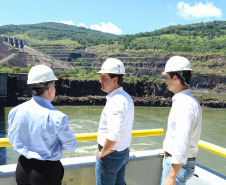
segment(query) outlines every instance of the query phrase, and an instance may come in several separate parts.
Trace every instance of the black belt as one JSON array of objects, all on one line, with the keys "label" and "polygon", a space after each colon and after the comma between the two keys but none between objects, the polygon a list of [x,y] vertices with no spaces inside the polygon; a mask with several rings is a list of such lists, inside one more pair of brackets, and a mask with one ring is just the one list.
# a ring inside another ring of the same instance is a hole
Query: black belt
[{"label": "black belt", "polygon": [[[103,146],[98,143],[98,150],[101,151],[103,147]],[[119,151],[115,150],[115,152],[123,152],[124,150],[123,151]],[[124,149],[127,150],[129,148]]]},{"label": "black belt", "polygon": [[[170,153],[166,152],[165,151],[165,156],[168,157],[172,157],[172,155]],[[191,160],[195,160],[197,158],[195,157],[192,157],[187,159]]]}]

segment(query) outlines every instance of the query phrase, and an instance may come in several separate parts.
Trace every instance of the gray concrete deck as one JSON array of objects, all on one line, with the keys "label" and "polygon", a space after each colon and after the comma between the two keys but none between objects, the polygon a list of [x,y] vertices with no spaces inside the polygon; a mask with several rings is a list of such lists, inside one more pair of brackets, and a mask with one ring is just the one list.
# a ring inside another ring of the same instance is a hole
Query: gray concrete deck
[{"label": "gray concrete deck", "polygon": [[[145,151],[139,152],[131,152],[130,157],[130,161],[126,168],[126,174],[125,178],[128,185],[159,185],[161,177],[163,155],[160,154],[164,152],[161,148],[160,150]],[[96,156],[92,156],[88,157],[66,158],[61,160],[63,165],[65,169],[65,173],[62,185],[95,185],[95,164]],[[195,172],[198,177],[194,176],[187,183],[187,185],[226,185],[226,180],[207,170],[197,166]],[[0,166],[0,185],[16,185],[15,178],[15,174],[16,164],[12,164],[10,165],[4,165]]]}]

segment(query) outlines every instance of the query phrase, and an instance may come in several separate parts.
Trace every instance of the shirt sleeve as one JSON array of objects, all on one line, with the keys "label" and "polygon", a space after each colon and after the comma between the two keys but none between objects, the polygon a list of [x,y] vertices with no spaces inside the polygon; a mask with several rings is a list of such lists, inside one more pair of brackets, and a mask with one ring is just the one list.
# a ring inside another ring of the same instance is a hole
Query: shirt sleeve
[{"label": "shirt sleeve", "polygon": [[67,116],[63,116],[61,119],[61,121],[60,125],[58,129],[58,137],[61,142],[62,146],[62,149],[70,152],[74,151],[78,146],[78,144],[75,136],[69,127],[68,120]]},{"label": "shirt sleeve", "polygon": [[12,145],[13,141],[13,135],[16,129],[17,129],[17,125],[13,125],[15,117],[16,111],[15,107],[14,109],[11,109],[8,115],[8,125],[9,123],[8,133],[9,143],[11,143]]},{"label": "shirt sleeve", "polygon": [[124,110],[123,112],[123,107],[122,103],[120,103],[122,104],[114,102],[109,108],[107,114],[107,122],[108,134],[107,139],[113,141],[119,142],[121,138],[121,133],[123,121],[123,117]]},{"label": "shirt sleeve", "polygon": [[182,163],[186,164],[187,159],[188,155],[188,151],[191,141],[194,119],[195,119],[195,115],[193,112],[192,106],[180,103],[177,108],[178,112],[176,114],[176,118],[175,137],[175,141],[172,158],[171,161],[174,164],[182,164]]}]

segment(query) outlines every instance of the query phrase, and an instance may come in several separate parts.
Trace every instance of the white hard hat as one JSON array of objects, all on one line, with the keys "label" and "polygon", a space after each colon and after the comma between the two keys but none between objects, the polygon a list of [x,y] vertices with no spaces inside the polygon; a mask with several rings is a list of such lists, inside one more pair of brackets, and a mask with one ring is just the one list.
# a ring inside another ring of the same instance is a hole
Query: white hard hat
[{"label": "white hard hat", "polygon": [[108,58],[103,64],[100,71],[97,73],[104,73],[119,74],[125,74],[125,68],[123,64],[120,60],[113,58]]},{"label": "white hard hat", "polygon": [[183,71],[188,70],[192,71],[190,62],[189,61],[187,58],[179,56],[174,56],[170,58],[167,62],[165,66],[165,70],[162,74],[164,75],[169,72],[179,71]]},{"label": "white hard hat", "polygon": [[27,84],[46,83],[45,82],[58,80],[55,76],[52,70],[52,69],[45,65],[38,65],[33,67],[32,67],[29,72],[28,75],[28,79]]}]

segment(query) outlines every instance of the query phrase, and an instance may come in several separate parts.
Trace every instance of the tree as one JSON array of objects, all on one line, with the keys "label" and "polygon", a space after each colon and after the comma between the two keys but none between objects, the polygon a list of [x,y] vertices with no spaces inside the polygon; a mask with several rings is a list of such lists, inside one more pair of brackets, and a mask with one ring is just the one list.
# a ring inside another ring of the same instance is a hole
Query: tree
[{"label": "tree", "polygon": [[15,67],[12,68],[13,72],[14,73],[18,74],[20,71],[20,67],[15,66]]}]

